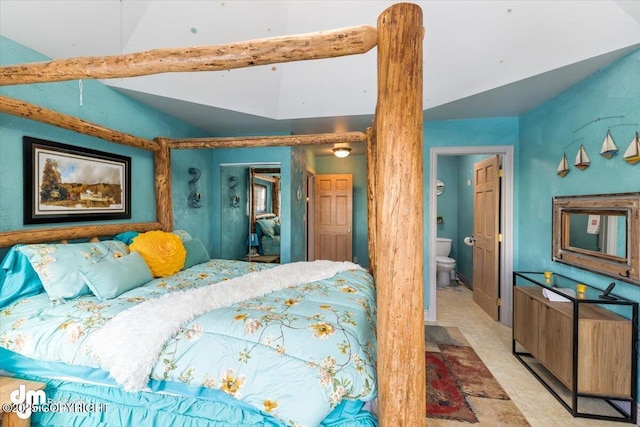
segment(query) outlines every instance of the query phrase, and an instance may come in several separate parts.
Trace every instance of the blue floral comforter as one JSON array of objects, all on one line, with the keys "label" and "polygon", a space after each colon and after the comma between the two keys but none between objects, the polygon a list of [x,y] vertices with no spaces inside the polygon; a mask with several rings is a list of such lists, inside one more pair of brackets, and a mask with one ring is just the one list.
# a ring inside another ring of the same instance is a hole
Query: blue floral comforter
[{"label": "blue floral comforter", "polygon": [[[343,400],[372,400],[375,396],[376,329],[375,292],[371,276],[367,272],[354,270],[337,274],[333,278],[289,288],[208,312],[195,318],[167,341],[152,371],[151,378],[220,390],[273,416],[292,426],[316,426]],[[22,299],[0,311],[0,346],[33,359],[96,367],[85,346],[86,338],[118,313],[143,301],[177,290],[192,289],[274,266],[224,260],[214,260],[195,266],[168,278],[156,279],[113,300],[99,301],[91,294],[54,306],[44,294]],[[149,319],[150,327],[160,319]]]}]

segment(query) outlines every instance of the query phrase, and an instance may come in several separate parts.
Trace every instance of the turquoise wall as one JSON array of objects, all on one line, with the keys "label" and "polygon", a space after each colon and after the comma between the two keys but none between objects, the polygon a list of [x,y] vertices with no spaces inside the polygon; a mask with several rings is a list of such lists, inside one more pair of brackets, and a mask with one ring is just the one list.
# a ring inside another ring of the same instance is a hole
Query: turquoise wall
[{"label": "turquoise wall", "polygon": [[[429,224],[432,219],[435,223],[436,218],[429,218],[431,189],[429,180],[431,156],[429,151],[433,147],[470,147],[504,145],[516,147],[514,162],[517,176],[517,163],[519,136],[519,123],[517,117],[472,119],[429,122],[424,122],[423,153],[424,187],[424,246],[425,259],[430,256],[429,243],[431,238]],[[455,217],[448,220],[449,214],[441,209],[440,200],[450,189],[445,180],[446,189],[444,194],[438,198],[438,212],[445,217],[445,229],[438,228],[437,233],[444,232],[456,238],[453,244],[455,257],[460,256],[463,263],[467,247],[460,243],[466,235],[470,234],[468,212],[473,207],[473,200],[467,197],[466,180],[473,179],[473,171],[469,176],[468,163],[486,156],[469,156],[470,160],[466,161],[462,160],[465,156],[461,156],[457,161],[451,160],[457,156],[438,156],[439,160],[450,158],[450,164],[445,163],[443,169],[438,165],[438,177],[444,181],[443,177],[454,181],[455,200],[450,200],[445,204],[447,212],[456,210]],[[428,262],[424,262],[424,276],[425,308],[429,307],[429,281],[431,274]],[[453,223],[456,229],[454,232],[446,222]],[[454,172],[447,169],[457,167]],[[454,175],[450,178],[446,178],[450,174]],[[452,207],[456,203],[456,208]]]},{"label": "turquoise wall", "polygon": [[[132,194],[131,219],[123,222],[141,222],[156,221],[153,156],[151,152],[108,142],[51,126],[0,113],[0,231],[30,228],[22,224],[24,192],[22,187],[23,177],[22,139],[24,135],[128,156],[132,157]],[[78,81],[0,87],[0,94],[19,99],[100,124],[106,127],[149,139],[159,136],[172,137],[194,137],[203,136],[201,131],[174,118],[130,99],[107,87],[99,81],[84,80],[81,94]],[[203,239],[207,247],[211,248],[210,230],[202,226],[210,215],[210,177],[205,173],[211,154],[196,149],[172,152],[172,190],[174,206],[174,228],[182,228]],[[0,41],[0,65],[48,60],[49,58],[2,37]],[[203,196],[202,209],[187,208],[189,167],[200,167],[203,172],[201,180]],[[81,221],[71,225],[82,225]]]},{"label": "turquoise wall", "polygon": [[[216,234],[220,236],[220,252],[217,258],[242,260],[249,252],[248,239],[250,226],[249,207],[249,165],[229,165],[220,168],[220,185],[219,189],[220,209],[220,221],[225,224],[223,229],[220,224],[209,221]],[[232,194],[239,197],[238,205],[232,205]],[[231,177],[237,178],[237,185],[231,189]],[[223,234],[219,231],[224,229]]]},{"label": "turquoise wall", "polygon": [[[622,154],[631,141],[635,131],[640,128],[640,51],[636,50],[529,112],[520,117],[520,167],[517,174],[516,199],[520,213],[517,217],[519,249],[514,270],[551,270],[604,289],[613,279],[551,261],[552,198],[556,196],[640,191],[640,164],[631,165],[622,160]],[[582,171],[572,166],[569,174],[562,178],[556,175],[556,169],[565,151],[571,166],[581,143],[585,146],[591,161],[590,167]],[[600,148],[608,128],[621,153],[607,160],[599,155]],[[640,287],[620,282],[614,291],[624,297],[640,301]],[[625,116],[621,118],[606,119],[608,116]],[[628,122],[635,123],[629,126],[617,126]]]},{"label": "turquoise wall", "polygon": [[[622,160],[622,154],[639,128],[640,116],[640,50],[636,50],[520,117],[520,167],[517,174],[516,199],[519,213],[516,217],[519,246],[515,259],[514,270],[531,271],[550,270],[602,289],[612,282],[616,283],[614,293],[626,298],[640,302],[640,287],[559,263],[551,261],[552,198],[556,196],[640,191],[640,164],[631,165]],[[556,175],[556,169],[564,151],[572,165],[580,144],[584,144],[591,161],[590,167],[582,171],[572,166],[570,173],[563,178]],[[619,154],[608,160],[599,155],[600,147],[608,129],[619,148]],[[629,126],[616,126],[628,122],[635,123]],[[605,119],[609,116],[625,116],[621,118]],[[603,119],[584,125],[599,118]]]},{"label": "turquoise wall", "polygon": [[367,194],[367,173],[366,156],[362,155],[351,155],[345,158],[338,158],[334,156],[319,156],[315,158],[315,172],[318,174],[353,174],[353,257],[357,259],[357,263],[366,268],[369,266],[368,247],[368,217]]},{"label": "turquoise wall", "polygon": [[290,198],[291,204],[291,237],[290,241],[291,249],[291,262],[306,260],[306,223],[305,218],[306,204],[307,150],[300,147],[292,147],[291,152]]}]

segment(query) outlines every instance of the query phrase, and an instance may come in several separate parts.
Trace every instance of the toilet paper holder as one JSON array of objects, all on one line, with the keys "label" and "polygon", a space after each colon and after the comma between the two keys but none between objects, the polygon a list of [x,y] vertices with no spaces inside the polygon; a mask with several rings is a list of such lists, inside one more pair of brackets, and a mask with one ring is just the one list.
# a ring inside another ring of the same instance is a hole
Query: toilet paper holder
[{"label": "toilet paper holder", "polygon": [[464,238],[464,243],[469,246],[473,246],[475,241],[475,239],[473,235],[472,235]]}]

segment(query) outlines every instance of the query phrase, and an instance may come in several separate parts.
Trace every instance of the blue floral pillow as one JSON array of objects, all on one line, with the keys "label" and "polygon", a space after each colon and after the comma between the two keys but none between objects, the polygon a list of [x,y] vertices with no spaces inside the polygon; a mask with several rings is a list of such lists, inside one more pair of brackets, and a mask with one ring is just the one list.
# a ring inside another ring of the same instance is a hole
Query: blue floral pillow
[{"label": "blue floral pillow", "polygon": [[151,271],[140,254],[134,251],[129,255],[107,261],[101,262],[88,266],[78,267],[79,271],[90,289],[99,300],[106,300],[115,298],[125,292],[143,285],[153,279]]},{"label": "blue floral pillow", "polygon": [[36,244],[20,246],[18,250],[27,256],[31,265],[39,277],[46,292],[51,300],[56,301],[71,299],[90,292],[78,268],[121,257],[129,254],[128,246],[122,242],[113,240],[91,243],[57,244]]}]

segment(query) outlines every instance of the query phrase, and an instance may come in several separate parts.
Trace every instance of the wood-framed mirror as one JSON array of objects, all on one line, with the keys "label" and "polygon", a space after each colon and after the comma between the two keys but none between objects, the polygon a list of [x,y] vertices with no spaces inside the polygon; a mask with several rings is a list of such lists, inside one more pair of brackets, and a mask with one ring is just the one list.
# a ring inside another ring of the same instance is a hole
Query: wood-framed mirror
[{"label": "wood-framed mirror", "polygon": [[640,192],[628,193],[554,197],[553,205],[552,260],[581,268],[640,286]]},{"label": "wood-framed mirror", "polygon": [[[220,259],[248,260],[259,262],[279,262],[280,243],[278,234],[278,244],[273,243],[269,248],[269,253],[276,254],[269,257],[256,257],[264,253],[261,238],[262,234],[256,231],[256,221],[262,216],[280,217],[281,208],[280,185],[280,163],[254,163],[225,163],[220,165],[220,230],[221,240]],[[254,191],[254,185],[261,190]]]},{"label": "wood-framed mirror", "polygon": [[276,263],[280,262],[281,237],[280,233],[281,227],[281,186],[280,165],[263,165],[255,167],[250,167],[249,174],[250,205],[249,209],[250,221],[250,233],[251,231],[249,254],[244,258],[253,261]]}]

